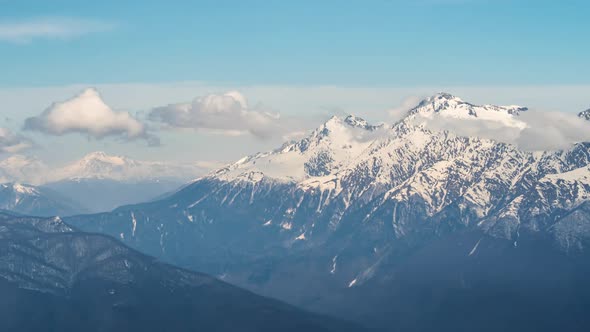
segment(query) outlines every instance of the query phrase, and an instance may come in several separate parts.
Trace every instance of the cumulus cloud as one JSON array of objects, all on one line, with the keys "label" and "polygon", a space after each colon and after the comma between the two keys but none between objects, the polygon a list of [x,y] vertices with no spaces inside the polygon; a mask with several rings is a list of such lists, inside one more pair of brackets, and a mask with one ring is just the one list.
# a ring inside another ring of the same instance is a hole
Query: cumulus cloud
[{"label": "cumulus cloud", "polygon": [[235,136],[250,134],[260,138],[266,138],[276,135],[284,130],[278,113],[264,110],[262,106],[251,107],[244,96],[236,91],[231,91],[224,94],[213,94],[196,98],[190,103],[171,104],[166,106],[154,108],[149,115],[150,120],[156,121],[174,128],[189,128],[207,131],[213,133]]},{"label": "cumulus cloud", "polygon": [[0,152],[7,153],[16,153],[21,151],[32,147],[33,145],[32,141],[26,138],[21,135],[13,133],[12,131],[6,128],[0,128]]},{"label": "cumulus cloud", "polygon": [[420,123],[433,130],[446,130],[462,136],[473,136],[491,139],[498,141],[515,145],[525,151],[541,151],[567,149],[576,143],[590,141],[590,121],[580,118],[575,113],[555,112],[547,112],[530,110],[519,114],[518,119],[523,122],[525,126],[509,126],[500,122],[478,119],[461,119],[439,116],[432,116],[428,118],[418,118]]},{"label": "cumulus cloud", "polygon": [[102,99],[98,91],[92,88],[88,88],[72,98],[63,102],[54,103],[38,116],[27,118],[23,129],[42,132],[46,134],[59,136],[70,133],[80,133],[96,139],[101,139],[110,136],[122,138],[127,140],[140,139],[145,139],[152,145],[157,145],[158,141],[156,137],[148,133],[145,125],[127,112],[118,112],[111,109]]},{"label": "cumulus cloud", "polygon": [[19,43],[28,43],[35,39],[67,39],[77,37],[91,33],[105,31],[109,30],[113,28],[113,24],[96,20],[74,18],[57,17],[53,18],[39,18],[17,21],[10,21],[0,22],[0,40]]}]

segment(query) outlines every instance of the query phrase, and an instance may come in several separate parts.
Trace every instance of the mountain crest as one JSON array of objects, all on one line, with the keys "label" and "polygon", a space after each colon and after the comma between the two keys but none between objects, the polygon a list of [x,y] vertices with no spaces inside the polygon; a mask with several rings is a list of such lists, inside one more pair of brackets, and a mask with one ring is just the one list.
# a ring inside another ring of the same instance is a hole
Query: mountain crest
[{"label": "mountain crest", "polygon": [[113,164],[123,164],[129,160],[129,159],[123,156],[116,156],[110,155],[102,151],[98,151],[87,154],[79,161],[84,162],[99,161],[101,162]]},{"label": "mountain crest", "polygon": [[583,119],[588,120],[590,121],[590,109],[586,109],[588,110],[583,111],[578,114],[579,117]]},{"label": "mountain crest", "polygon": [[450,118],[468,120],[480,120],[497,122],[510,127],[516,127],[522,129],[526,128],[526,124],[518,119],[519,114],[528,110],[529,108],[515,105],[506,106],[486,105],[477,105],[464,101],[460,98],[445,92],[441,92],[423,100],[415,107],[409,111],[406,119],[413,119],[420,117],[431,119],[438,116],[445,118]]}]

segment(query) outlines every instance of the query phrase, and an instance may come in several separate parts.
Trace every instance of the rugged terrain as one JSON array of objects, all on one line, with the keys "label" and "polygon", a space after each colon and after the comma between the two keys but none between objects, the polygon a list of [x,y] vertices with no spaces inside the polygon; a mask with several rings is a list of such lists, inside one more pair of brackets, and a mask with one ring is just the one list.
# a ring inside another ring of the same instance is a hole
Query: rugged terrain
[{"label": "rugged terrain", "polygon": [[0,213],[0,287],[2,294],[0,301],[0,330],[5,331],[212,331],[351,331],[363,330],[357,326],[321,316],[307,313],[274,300],[261,297],[219,281],[206,275],[175,268],[128,248],[109,236],[80,232],[63,223],[60,218],[32,218]]},{"label": "rugged terrain", "polygon": [[[129,245],[173,263],[214,274],[227,281],[311,309],[338,314],[382,327],[411,326],[403,307],[423,321],[450,310],[446,303],[450,300],[459,313],[474,308],[472,301],[482,298],[481,309],[514,303],[529,307],[538,315],[546,315],[553,300],[571,307],[572,322],[583,318],[586,297],[576,295],[575,286],[584,295],[587,260],[575,258],[586,256],[590,238],[590,143],[581,142],[561,151],[525,151],[513,145],[479,137],[462,136],[447,130],[434,130],[428,124],[457,119],[475,125],[483,121],[520,131],[527,127],[520,117],[528,108],[516,106],[475,105],[448,94],[441,93],[424,100],[393,125],[372,125],[357,117],[332,118],[304,139],[287,143],[277,150],[247,157],[197,180],[171,196],[150,203],[121,207],[110,213],[67,219],[75,226],[116,236]],[[553,281],[564,281],[540,299],[534,298]],[[440,294],[439,307],[423,307],[423,303],[431,303],[433,294]],[[507,317],[502,324],[520,324],[522,317]],[[545,280],[540,274],[548,266],[556,266]],[[506,296],[499,300],[493,297],[501,289],[506,289]],[[475,319],[463,328],[475,328],[481,320]],[[457,327],[459,316],[444,322]],[[437,268],[443,261],[457,269]],[[484,277],[493,272],[507,279]],[[544,327],[541,321],[530,328]],[[497,329],[507,326],[487,324]]]}]

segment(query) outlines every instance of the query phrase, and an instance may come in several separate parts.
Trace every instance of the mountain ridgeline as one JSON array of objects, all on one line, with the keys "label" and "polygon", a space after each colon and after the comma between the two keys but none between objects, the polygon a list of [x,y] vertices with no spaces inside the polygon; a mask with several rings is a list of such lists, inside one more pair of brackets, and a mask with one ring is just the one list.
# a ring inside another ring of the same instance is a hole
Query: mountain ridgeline
[{"label": "mountain ridgeline", "polygon": [[0,185],[0,209],[28,215],[39,216],[72,215],[90,212],[77,202],[49,188],[38,187],[16,183],[5,183]]},{"label": "mountain ridgeline", "polygon": [[[369,326],[393,330],[415,331],[436,330],[525,331],[580,330],[589,328],[590,285],[585,281],[589,271],[590,219],[590,143],[580,142],[565,150],[532,152],[496,140],[458,135],[450,131],[430,129],[426,122],[454,119],[471,122],[486,121],[521,131],[527,126],[519,117],[528,109],[517,106],[474,105],[444,92],[425,99],[394,125],[372,125],[357,117],[332,118],[301,141],[287,143],[276,150],[249,156],[199,179],[172,195],[149,203],[125,206],[108,213],[68,218],[64,221],[82,230],[110,234],[132,247],[171,263],[215,275],[230,283],[309,309],[357,320]],[[588,117],[582,112],[580,122]]]},{"label": "mountain ridgeline", "polygon": [[277,301],[258,296],[205,275],[172,267],[127,247],[111,237],[80,232],[63,223],[60,218],[45,218],[23,217],[0,212],[0,288],[2,295],[0,302],[0,331],[35,331],[269,331],[357,331],[363,329],[352,324],[305,312]]},{"label": "mountain ridgeline", "polygon": [[[163,162],[141,161],[122,156],[112,156],[102,152],[93,152],[74,162],[59,168],[51,168],[35,158],[18,155],[14,155],[0,161],[0,180],[5,183],[3,191],[7,192],[7,188],[28,188],[26,192],[14,190],[15,194],[10,195],[6,193],[0,197],[0,204],[5,209],[32,215],[51,216],[57,215],[64,216],[83,213],[110,211],[118,206],[149,201],[176,190],[188,181],[205,173],[205,169],[195,164],[176,164]],[[12,196],[19,195],[24,199],[12,199]],[[36,204],[32,205],[26,202],[35,200]]]}]

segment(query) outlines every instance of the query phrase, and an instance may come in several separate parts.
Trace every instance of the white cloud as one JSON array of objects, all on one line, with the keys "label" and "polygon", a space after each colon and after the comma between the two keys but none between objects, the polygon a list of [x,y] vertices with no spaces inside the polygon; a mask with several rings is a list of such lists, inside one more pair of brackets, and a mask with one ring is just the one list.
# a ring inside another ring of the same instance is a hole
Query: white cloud
[{"label": "white cloud", "polygon": [[190,103],[172,104],[155,108],[148,114],[151,120],[160,122],[169,127],[178,128],[192,128],[216,134],[221,134],[229,136],[236,136],[250,134],[260,138],[266,138],[282,132],[279,113],[265,111],[262,106],[250,107],[245,97],[237,91],[231,91],[224,94],[212,94],[196,98]]},{"label": "white cloud", "polygon": [[29,148],[33,146],[32,142],[28,139],[20,135],[14,133],[10,130],[6,128],[0,128],[0,152],[9,153],[16,153]]},{"label": "white cloud", "polygon": [[521,132],[516,141],[517,145],[526,150],[552,150],[568,148],[574,143],[581,142],[590,142],[590,121],[583,119],[572,113],[554,112],[536,112],[528,112],[522,115],[522,120],[529,125]]},{"label": "white cloud", "polygon": [[[155,105],[166,105],[172,101],[189,101],[196,96],[203,96],[214,91],[225,91],[237,89],[251,101],[259,100],[280,110],[280,132],[270,140],[259,140],[250,135],[236,139],[229,137],[216,137],[216,148],[207,143],[207,134],[190,130],[170,130],[159,133],[165,143],[163,147],[156,150],[134,144],[120,144],[112,147],[119,153],[133,155],[147,159],[160,159],[189,161],[193,157],[185,151],[199,151],[199,158],[230,161],[255,152],[269,150],[281,145],[283,139],[298,138],[297,131],[314,129],[336,111],[340,114],[353,113],[373,123],[383,121],[391,124],[394,120],[385,111],[396,105],[400,105],[406,96],[429,96],[441,91],[449,91],[473,103],[506,105],[519,104],[529,106],[531,116],[538,111],[560,111],[576,113],[589,107],[590,85],[548,85],[516,86],[512,85],[490,86],[450,86],[446,85],[401,87],[373,86],[324,86],[310,85],[306,86],[272,85],[223,85],[204,82],[185,82],[98,84],[94,85],[116,110],[149,110]],[[56,100],[65,100],[86,87],[85,85],[69,85],[45,87],[0,87],[0,99],[2,103],[1,117],[12,117],[13,123],[22,122],[26,117],[37,115],[40,110]],[[64,138],[47,138],[47,144],[62,143],[63,151],[38,150],[38,154],[48,161],[55,162],[72,159],[89,150],[105,149],[104,142]],[[334,106],[328,112],[324,105]]]},{"label": "white cloud", "polygon": [[24,129],[42,132],[46,134],[59,136],[70,133],[81,133],[93,138],[100,139],[110,136],[119,137],[129,140],[136,139],[146,139],[151,144],[158,144],[157,138],[148,134],[145,125],[127,112],[117,112],[111,109],[102,99],[98,91],[92,88],[88,88],[72,98],[63,102],[54,103],[39,116],[26,118]]},{"label": "white cloud", "polygon": [[17,21],[8,21],[0,22],[0,40],[19,43],[28,43],[35,39],[69,39],[96,32],[106,31],[113,28],[113,24],[96,20],[59,17],[53,18],[40,18]]},{"label": "white cloud", "polygon": [[542,151],[566,149],[576,143],[590,141],[590,121],[580,118],[575,113],[555,112],[549,112],[531,110],[521,113],[518,118],[525,126],[512,126],[496,121],[477,119],[462,119],[439,116],[421,117],[417,120],[431,130],[446,130],[462,136],[473,136],[491,139],[501,142],[512,144],[526,151]]},{"label": "white cloud", "polygon": [[401,119],[406,115],[408,111],[415,107],[420,101],[424,99],[424,97],[414,96],[410,96],[403,99],[401,104],[397,107],[388,110],[387,112],[391,118],[397,121]]}]

